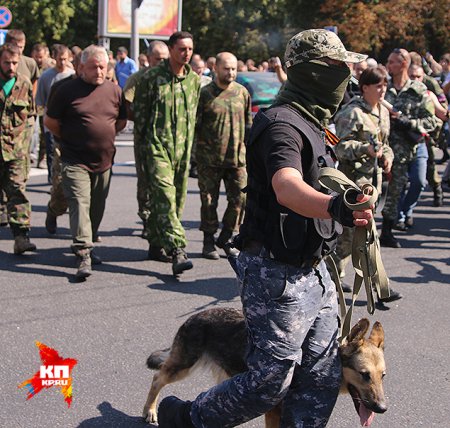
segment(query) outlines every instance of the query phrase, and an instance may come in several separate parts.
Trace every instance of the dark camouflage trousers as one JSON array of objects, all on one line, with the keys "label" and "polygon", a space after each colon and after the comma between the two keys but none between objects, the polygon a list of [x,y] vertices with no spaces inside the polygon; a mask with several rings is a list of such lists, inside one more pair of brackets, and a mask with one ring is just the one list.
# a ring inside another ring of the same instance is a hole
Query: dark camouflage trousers
[{"label": "dark camouflage trousers", "polygon": [[142,219],[144,223],[144,228],[146,223],[149,216],[150,208],[150,204],[149,200],[150,198],[149,187],[144,167],[145,162],[143,160],[142,148],[136,140],[134,143],[134,150],[135,162],[137,181],[137,192],[138,212],[138,216]]},{"label": "dark camouflage trousers", "polygon": [[191,414],[194,425],[199,428],[234,427],[259,416],[282,402],[281,428],[325,427],[336,402],[341,382],[341,365],[338,353],[337,336],[338,332],[336,291],[323,261],[316,269],[301,269],[242,251],[237,260],[238,281],[250,342],[247,358],[248,371],[234,377],[199,395],[193,403]]},{"label": "dark camouflage trousers", "polygon": [[433,145],[427,144],[428,157],[427,164],[427,174],[426,176],[428,183],[433,189],[440,185],[441,185],[442,180],[437,170],[436,166],[436,162],[434,150]]},{"label": "dark camouflage trousers", "polygon": [[6,206],[9,219],[9,223],[15,235],[20,230],[30,230],[31,205],[26,195],[26,184],[29,173],[29,157],[6,162],[0,156],[0,187],[6,196]]},{"label": "dark camouflage trousers", "polygon": [[219,229],[219,223],[217,211],[219,198],[221,181],[223,180],[225,186],[227,201],[227,206],[222,219],[223,230],[231,232],[235,231],[239,225],[242,219],[242,213],[244,208],[245,198],[245,194],[241,191],[246,185],[247,175],[245,167],[229,168],[214,167],[198,164],[198,185],[200,190],[201,206],[201,219],[200,230],[204,232],[213,234]]},{"label": "dark camouflage trousers", "polygon": [[52,168],[51,179],[52,185],[50,193],[50,199],[48,203],[48,213],[56,217],[62,215],[66,212],[68,208],[68,204],[65,196],[62,181],[62,171],[61,154],[60,149],[58,144],[55,144],[52,161]]},{"label": "dark camouflage trousers", "polygon": [[398,205],[403,191],[409,180],[409,167],[412,160],[409,162],[396,162],[394,158],[391,174],[392,177],[389,183],[386,201],[382,213],[383,218],[390,221],[397,222],[398,216]]}]

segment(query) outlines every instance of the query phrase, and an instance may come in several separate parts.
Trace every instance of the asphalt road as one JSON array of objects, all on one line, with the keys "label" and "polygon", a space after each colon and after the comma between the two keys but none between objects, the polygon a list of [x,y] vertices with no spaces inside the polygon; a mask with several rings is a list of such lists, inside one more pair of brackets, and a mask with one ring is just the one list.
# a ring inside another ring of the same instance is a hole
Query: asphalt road
[{"label": "asphalt road", "polygon": [[[12,254],[13,242],[8,228],[0,228],[1,305],[0,328],[0,427],[42,428],[146,427],[140,416],[149,387],[152,374],[144,365],[149,352],[169,346],[177,327],[189,316],[203,309],[218,306],[239,307],[240,303],[232,270],[223,256],[218,262],[201,259],[201,235],[199,231],[199,196],[196,181],[190,178],[188,196],[183,222],[189,242],[188,251],[194,262],[194,269],[183,274],[178,282],[171,276],[171,265],[146,260],[147,243],[140,238],[141,225],[136,214],[135,183],[132,146],[122,141],[119,145],[110,194],[97,251],[103,262],[86,282],[78,283],[74,280],[75,258],[71,253],[67,214],[58,220],[58,234],[50,237],[43,226],[49,189],[42,171],[34,170],[27,189],[33,208],[31,237],[38,248],[37,253],[18,256]],[[377,428],[449,426],[450,402],[450,243],[449,198],[443,208],[432,208],[431,192],[426,191],[416,210],[414,229],[407,233],[398,233],[403,249],[383,249],[383,259],[393,287],[402,293],[404,298],[370,317],[371,321],[380,320],[385,328],[387,373],[385,387],[389,408],[385,415],[377,415],[372,425]],[[35,340],[56,349],[63,358],[75,358],[78,362],[73,371],[73,403],[68,409],[58,388],[44,390],[26,402],[26,391],[17,386],[39,370],[40,360]],[[213,382],[207,373],[197,373],[194,377],[166,388],[163,393],[192,399]],[[359,426],[359,419],[348,396],[340,396],[328,427],[347,428]],[[356,317],[366,316],[364,296],[357,303]],[[246,424],[247,428],[264,427],[261,418]]]}]

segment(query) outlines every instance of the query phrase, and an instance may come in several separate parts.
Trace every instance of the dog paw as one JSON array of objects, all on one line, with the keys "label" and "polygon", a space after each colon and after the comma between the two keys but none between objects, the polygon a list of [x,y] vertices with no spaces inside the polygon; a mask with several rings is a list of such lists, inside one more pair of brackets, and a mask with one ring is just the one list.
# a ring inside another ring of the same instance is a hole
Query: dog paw
[{"label": "dog paw", "polygon": [[149,409],[150,410],[144,409],[143,413],[143,417],[148,424],[157,424],[157,415],[156,411]]}]

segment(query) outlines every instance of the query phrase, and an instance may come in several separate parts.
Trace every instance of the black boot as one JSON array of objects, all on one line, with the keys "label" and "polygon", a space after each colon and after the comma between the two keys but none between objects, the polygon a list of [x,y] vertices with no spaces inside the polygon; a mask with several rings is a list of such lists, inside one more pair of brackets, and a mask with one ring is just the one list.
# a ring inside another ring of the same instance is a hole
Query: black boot
[{"label": "black boot", "polygon": [[174,396],[169,396],[162,400],[158,408],[158,422],[159,428],[194,428],[190,414],[192,403],[188,401],[183,401]]},{"label": "black boot", "polygon": [[433,200],[433,204],[435,207],[439,207],[443,206],[443,192],[441,184],[439,184],[433,188],[434,199]]},{"label": "black boot", "polygon": [[394,225],[394,221],[383,218],[382,229],[382,231],[379,239],[380,241],[381,246],[386,247],[397,248],[401,248],[401,246],[397,239],[396,239],[392,233],[392,229]]},{"label": "black boot", "polygon": [[189,259],[188,258],[186,252],[181,248],[177,248],[173,250],[172,255],[172,269],[173,273],[175,276],[181,274],[183,271],[188,270],[193,268],[193,264],[191,260]]},{"label": "black boot", "polygon": [[402,295],[398,292],[390,288],[390,293],[389,297],[383,298],[379,298],[378,301],[384,303],[392,302],[398,300],[402,298]]},{"label": "black boot", "polygon": [[218,260],[220,257],[215,247],[214,234],[204,232],[203,246],[202,253],[203,257],[207,259],[214,260]]},{"label": "black boot", "polygon": [[233,233],[232,231],[226,230],[222,230],[217,240],[216,241],[216,246],[219,248],[223,249],[225,253],[228,257],[236,257],[239,255],[239,251],[235,248],[231,246],[231,240]]},{"label": "black boot", "polygon": [[173,257],[169,257],[163,248],[158,246],[152,245],[149,246],[148,254],[148,258],[149,260],[153,260],[165,263],[171,262]]}]

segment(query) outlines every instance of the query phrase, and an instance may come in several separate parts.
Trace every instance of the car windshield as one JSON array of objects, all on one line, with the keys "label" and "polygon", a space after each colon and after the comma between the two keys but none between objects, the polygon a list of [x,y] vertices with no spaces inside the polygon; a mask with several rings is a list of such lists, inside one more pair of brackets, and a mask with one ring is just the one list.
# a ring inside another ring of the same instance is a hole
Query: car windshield
[{"label": "car windshield", "polygon": [[274,100],[279,91],[281,85],[275,73],[267,72],[240,72],[237,77],[237,82],[246,87],[251,96],[253,104],[271,104]]}]

